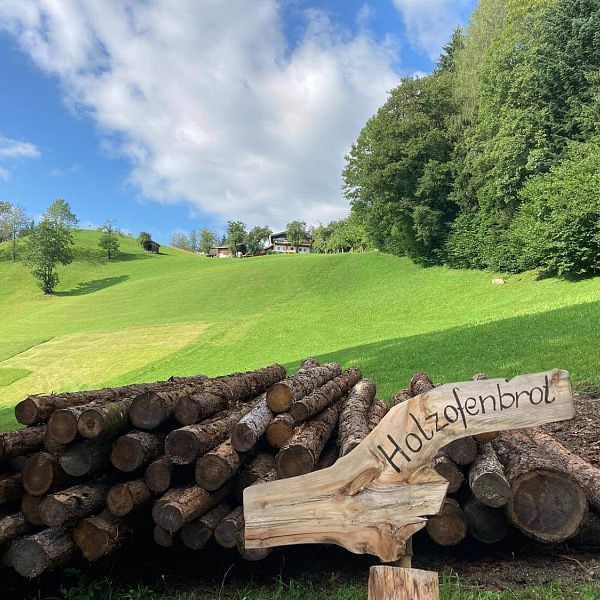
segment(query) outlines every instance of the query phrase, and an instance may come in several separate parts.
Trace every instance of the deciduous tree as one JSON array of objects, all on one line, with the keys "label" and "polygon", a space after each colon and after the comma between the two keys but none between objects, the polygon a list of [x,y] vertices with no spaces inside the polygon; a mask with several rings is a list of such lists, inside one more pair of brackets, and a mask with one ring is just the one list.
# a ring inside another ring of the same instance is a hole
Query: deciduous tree
[{"label": "deciduous tree", "polygon": [[101,233],[101,235],[98,243],[99,247],[106,251],[109,261],[117,253],[120,245],[120,237],[122,237],[122,233],[115,227],[116,221],[109,219],[98,229]]}]

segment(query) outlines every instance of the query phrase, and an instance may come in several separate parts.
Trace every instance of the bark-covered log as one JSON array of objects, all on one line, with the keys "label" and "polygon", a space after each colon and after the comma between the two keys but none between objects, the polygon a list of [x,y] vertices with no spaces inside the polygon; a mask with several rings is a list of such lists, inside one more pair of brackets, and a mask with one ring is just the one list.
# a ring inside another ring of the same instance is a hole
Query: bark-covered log
[{"label": "bark-covered log", "polygon": [[36,577],[48,570],[64,564],[76,554],[76,547],[72,538],[73,524],[68,524],[60,527],[49,528],[37,533],[17,539],[10,546],[11,565],[21,576],[31,578]]},{"label": "bark-covered log", "polygon": [[267,427],[273,418],[273,413],[268,406],[266,402],[266,393],[262,394],[255,407],[238,422],[233,427],[231,431],[231,441],[233,448],[239,452],[246,452],[253,448],[266,431]]},{"label": "bark-covered log", "polygon": [[336,444],[330,441],[325,447],[320,456],[316,466],[314,470],[319,470],[330,467],[337,461],[338,457],[338,449]]},{"label": "bark-covered log", "polygon": [[218,523],[231,512],[232,508],[228,502],[224,501],[200,517],[184,525],[181,531],[181,537],[184,544],[189,548],[193,550],[198,550],[204,547],[213,535],[214,530]]},{"label": "bark-covered log", "polygon": [[32,455],[33,454],[23,454],[9,459],[8,464],[13,471],[21,474],[24,469]]},{"label": "bark-covered log", "polygon": [[492,443],[500,461],[504,466],[506,475],[512,489],[512,494],[507,506],[507,513],[510,521],[528,536],[545,543],[559,543],[575,535],[585,521],[587,513],[587,504],[586,495],[576,479],[576,475],[565,466],[555,452],[548,452],[537,444],[525,432],[514,430],[501,433]]},{"label": "bark-covered log", "polygon": [[220,545],[226,548],[232,548],[236,546],[239,532],[244,526],[243,506],[238,506],[218,523],[214,530],[214,537],[216,542]]},{"label": "bark-covered log", "polygon": [[472,436],[468,436],[450,442],[444,449],[448,455],[456,464],[463,465],[469,465],[474,461],[477,455],[477,444],[475,440]]},{"label": "bark-covered log", "polygon": [[367,412],[367,421],[369,432],[373,430],[379,423],[387,413],[388,409],[387,404],[383,400],[375,397],[372,403]]},{"label": "bark-covered log", "polygon": [[243,502],[243,490],[258,481],[266,477],[275,467],[274,457],[268,453],[259,453],[251,460],[243,466],[234,481],[233,486],[234,497],[241,505]]},{"label": "bark-covered log", "polygon": [[456,545],[465,539],[467,532],[467,522],[463,511],[457,501],[450,498],[446,498],[439,514],[428,518],[426,526],[426,530],[435,543],[442,546],[451,546]]},{"label": "bark-covered log", "polygon": [[58,455],[62,454],[67,448],[67,444],[62,444],[53,438],[48,434],[48,430],[46,430],[43,443],[43,450],[50,453]]},{"label": "bark-covered log", "polygon": [[153,516],[156,515],[155,523],[164,529],[170,532],[174,532],[179,530],[187,523],[201,516],[223,501],[231,491],[231,487],[227,485],[213,492],[209,492],[201,487],[195,485],[190,487],[182,489],[180,493],[173,496],[168,501],[161,504],[158,510],[153,511]]},{"label": "bark-covered log", "polygon": [[354,386],[348,395],[342,402],[342,406],[339,421],[339,432],[338,437],[340,449],[340,456],[346,455],[360,443],[369,434],[369,427],[367,417],[367,413],[375,397],[376,387],[372,381],[367,379],[363,379]]},{"label": "bark-covered log", "polygon": [[169,502],[178,498],[182,494],[185,489],[189,488],[193,484],[187,484],[182,486],[171,488],[165,492],[162,496],[155,501],[152,508],[152,517],[154,522],[157,523],[158,521],[158,516],[163,506]]},{"label": "bark-covered log", "polygon": [[325,409],[342,396],[348,393],[350,389],[360,381],[362,377],[361,371],[355,368],[351,368],[329,381],[306,396],[296,401],[290,406],[289,413],[297,424],[301,423]]},{"label": "bark-covered log", "polygon": [[213,491],[218,489],[228,481],[234,477],[242,463],[242,456],[233,448],[230,438],[197,460],[195,471],[195,480],[198,485],[209,491]]},{"label": "bark-covered log", "polygon": [[162,434],[151,433],[142,431],[133,431],[120,437],[113,446],[110,459],[114,467],[123,472],[132,472],[155,459],[163,453],[165,440],[165,436]]},{"label": "bark-covered log", "polygon": [[561,468],[569,472],[572,476],[582,487],[591,506],[600,512],[600,470],[589,463],[566,448],[551,436],[541,431],[533,431],[531,437],[536,444],[552,455],[555,460],[559,463]]},{"label": "bark-covered log", "polygon": [[149,503],[153,496],[152,492],[146,485],[142,479],[139,479],[113,485],[109,491],[107,497],[107,507],[115,516],[124,516],[137,509]]},{"label": "bark-covered log", "polygon": [[0,518],[0,546],[1,546],[19,537],[27,534],[32,528],[32,524],[27,520],[22,512],[17,512]]},{"label": "bark-covered log", "polygon": [[505,475],[503,466],[502,466],[491,443],[478,443],[478,454],[469,471],[469,486],[475,498],[485,505],[498,508],[505,505],[511,497],[511,487]]},{"label": "bark-covered log", "polygon": [[198,458],[214,448],[222,442],[229,436],[231,428],[244,416],[254,408],[255,402],[250,402],[237,408],[229,409],[202,423],[187,426],[173,431],[167,436],[165,444],[165,454],[174,464],[188,464],[193,462]]},{"label": "bark-covered log", "polygon": [[45,496],[33,496],[28,494],[24,494],[21,500],[21,511],[24,515],[27,521],[33,525],[37,526],[41,526],[45,525],[40,514],[39,509],[40,505],[45,498]]},{"label": "bark-covered log", "polygon": [[274,417],[267,427],[265,437],[270,446],[274,448],[279,449],[285,445],[293,435],[296,423],[290,413],[280,413]]},{"label": "bark-covered log", "polygon": [[246,548],[245,539],[245,531],[243,526],[238,533],[238,537],[236,547],[241,558],[244,560],[252,562],[263,560],[269,556],[273,552],[273,548]]},{"label": "bark-covered log", "polygon": [[449,457],[442,449],[435,457],[433,463],[433,467],[435,471],[447,480],[449,484],[447,492],[450,493],[454,493],[458,491],[464,481],[464,475],[454,462]]},{"label": "bark-covered log", "polygon": [[394,406],[403,402],[413,397],[413,395],[410,388],[403,388],[394,395],[392,405]]},{"label": "bark-covered log", "polygon": [[85,518],[80,521],[76,526],[73,533],[73,538],[75,543],[82,552],[83,556],[89,561],[95,561],[102,557],[110,554],[120,548],[130,535],[130,531],[125,522],[122,518],[113,514],[110,511],[106,510],[98,515]]},{"label": "bark-covered log", "polygon": [[175,542],[176,532],[171,533],[165,530],[156,524],[153,530],[153,538],[156,544],[162,547],[172,547]]},{"label": "bark-covered log", "polygon": [[268,405],[274,413],[279,413],[288,411],[292,403],[309,394],[314,390],[340,374],[342,368],[336,363],[328,363],[322,366],[318,366],[305,369],[301,369],[294,375],[271,386],[267,393],[266,399]]},{"label": "bark-covered log", "polygon": [[42,426],[29,427],[18,430],[0,433],[0,459],[8,459],[19,455],[32,453],[42,449],[47,426],[41,425]]},{"label": "bark-covered log", "polygon": [[410,381],[410,392],[412,396],[416,396],[427,392],[431,390],[435,387],[432,380],[427,373],[421,372],[412,375]]},{"label": "bark-covered log", "polygon": [[584,548],[600,548],[600,516],[590,510],[588,518],[574,538],[568,541],[573,542]]},{"label": "bark-covered log", "polygon": [[105,506],[107,494],[110,486],[105,481],[74,486],[59,492],[46,496],[39,506],[40,515],[44,523],[50,527],[57,527],[67,522],[77,520],[92,514]]},{"label": "bark-covered log", "polygon": [[60,466],[58,456],[47,452],[38,452],[31,456],[22,473],[22,481],[24,490],[29,494],[36,496],[40,496],[68,485],[71,479],[63,470]]},{"label": "bark-covered log", "polygon": [[129,428],[130,424],[129,412],[133,402],[133,398],[126,398],[118,401],[102,405],[86,405],[79,418],[77,424],[78,431],[81,436],[88,439],[111,439],[122,433]]},{"label": "bark-covered log", "polygon": [[22,482],[22,473],[12,474],[0,475],[0,504],[13,504],[19,502],[24,492]]},{"label": "bark-covered log", "polygon": [[468,533],[473,537],[482,543],[491,544],[499,542],[507,535],[509,528],[505,511],[500,509],[491,507],[484,504],[472,497],[463,505],[463,511],[467,520]]},{"label": "bark-covered log", "polygon": [[16,420],[23,424],[30,425],[46,422],[55,410],[75,406],[83,405],[92,402],[105,402],[118,400],[136,395],[148,390],[161,389],[167,389],[180,386],[184,384],[188,385],[199,383],[207,378],[200,375],[187,378],[181,378],[177,381],[161,381],[153,383],[133,384],[126,386],[79,392],[72,392],[48,395],[33,395],[18,403],[15,408]]},{"label": "bark-covered log", "polygon": [[82,413],[89,407],[100,403],[87,404],[59,409],[53,412],[48,421],[47,426],[47,435],[54,443],[65,445],[70,443],[76,438],[78,431],[78,420]]},{"label": "bark-covered log", "polygon": [[246,401],[263,393],[274,384],[284,378],[286,374],[285,370],[281,365],[275,364],[265,368],[244,373],[238,373],[213,380],[206,388],[197,394],[187,396],[180,399],[175,409],[175,418],[184,425],[189,425],[198,423],[214,415],[218,412],[226,409],[231,403]]},{"label": "bark-covered log", "polygon": [[334,404],[300,426],[289,441],[280,451],[277,455],[275,463],[279,478],[291,477],[307,473],[314,469],[325,445],[337,424],[340,413],[342,401],[338,401]]},{"label": "bark-covered log", "polygon": [[105,469],[110,463],[110,455],[112,448],[112,444],[103,440],[95,442],[85,441],[71,445],[62,455],[59,460],[61,468],[69,475],[76,477],[80,477],[92,474]]}]

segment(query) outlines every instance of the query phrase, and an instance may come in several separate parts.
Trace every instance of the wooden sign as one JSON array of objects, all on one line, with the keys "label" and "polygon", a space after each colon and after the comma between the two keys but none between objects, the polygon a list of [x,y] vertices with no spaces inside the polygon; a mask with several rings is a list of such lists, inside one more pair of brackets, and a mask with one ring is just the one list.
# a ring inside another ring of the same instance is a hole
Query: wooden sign
[{"label": "wooden sign", "polygon": [[574,410],[568,372],[561,370],[516,377],[510,380],[494,379],[443,385],[394,407],[360,445],[329,468],[292,478],[249,487],[244,492],[245,537],[247,548],[258,548],[307,543],[335,543],[353,552],[375,554],[384,562],[393,561],[406,554],[406,541],[425,525],[425,516],[439,513],[448,483],[431,468],[431,462],[438,450],[454,440],[466,436],[496,431],[529,427],[572,418]]}]

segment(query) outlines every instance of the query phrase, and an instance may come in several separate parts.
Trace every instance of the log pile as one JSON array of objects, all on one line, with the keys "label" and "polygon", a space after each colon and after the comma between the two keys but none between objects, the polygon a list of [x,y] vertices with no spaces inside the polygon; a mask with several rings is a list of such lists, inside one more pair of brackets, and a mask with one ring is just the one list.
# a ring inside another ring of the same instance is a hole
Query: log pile
[{"label": "log pile", "polygon": [[[376,385],[355,368],[344,370],[336,363],[322,364],[308,358],[294,375],[286,378],[285,369],[277,364],[254,371],[213,378],[202,376],[172,378],[168,381],[92,391],[29,397],[16,406],[16,417],[26,428],[0,434],[0,503],[4,508],[0,521],[0,545],[4,551],[4,561],[24,577],[33,577],[82,555],[90,562],[111,554],[127,543],[144,523],[159,546],[169,547],[179,543],[197,551],[212,543],[237,550],[243,560],[263,560],[271,551],[244,548],[243,490],[249,486],[326,468],[353,450],[385,416],[388,404],[376,397]],[[600,545],[600,472],[540,431],[514,431],[454,441],[436,456],[432,467],[449,482],[448,495],[440,515],[429,519],[426,531],[441,546],[457,545],[468,536],[486,544],[501,541],[512,525],[539,542],[556,543],[573,538],[586,545]],[[419,373],[393,398],[394,405],[435,387],[426,373]]]}]

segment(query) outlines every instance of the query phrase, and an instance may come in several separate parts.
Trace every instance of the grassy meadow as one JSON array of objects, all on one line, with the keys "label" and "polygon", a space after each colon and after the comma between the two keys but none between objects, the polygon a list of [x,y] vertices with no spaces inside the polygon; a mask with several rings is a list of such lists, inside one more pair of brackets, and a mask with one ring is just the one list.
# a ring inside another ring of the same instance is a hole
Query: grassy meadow
[{"label": "grassy meadow", "polygon": [[44,296],[23,264],[11,262],[7,246],[0,248],[0,427],[13,427],[12,406],[29,393],[84,389],[198,373],[214,375],[280,362],[292,369],[308,354],[358,367],[376,381],[381,397],[390,398],[417,369],[429,371],[436,381],[462,380],[479,371],[504,377],[556,367],[568,369],[575,381],[597,379],[600,342],[600,278],[574,281],[538,277],[534,272],[507,277],[505,286],[491,285],[492,273],[420,267],[405,259],[379,253],[261,257],[239,260],[210,259],[164,246],[160,255],[146,255],[131,237],[123,237],[119,256],[109,262],[97,246],[97,231],[76,231],[77,257],[73,264],[59,269],[60,283],[55,296]]}]

